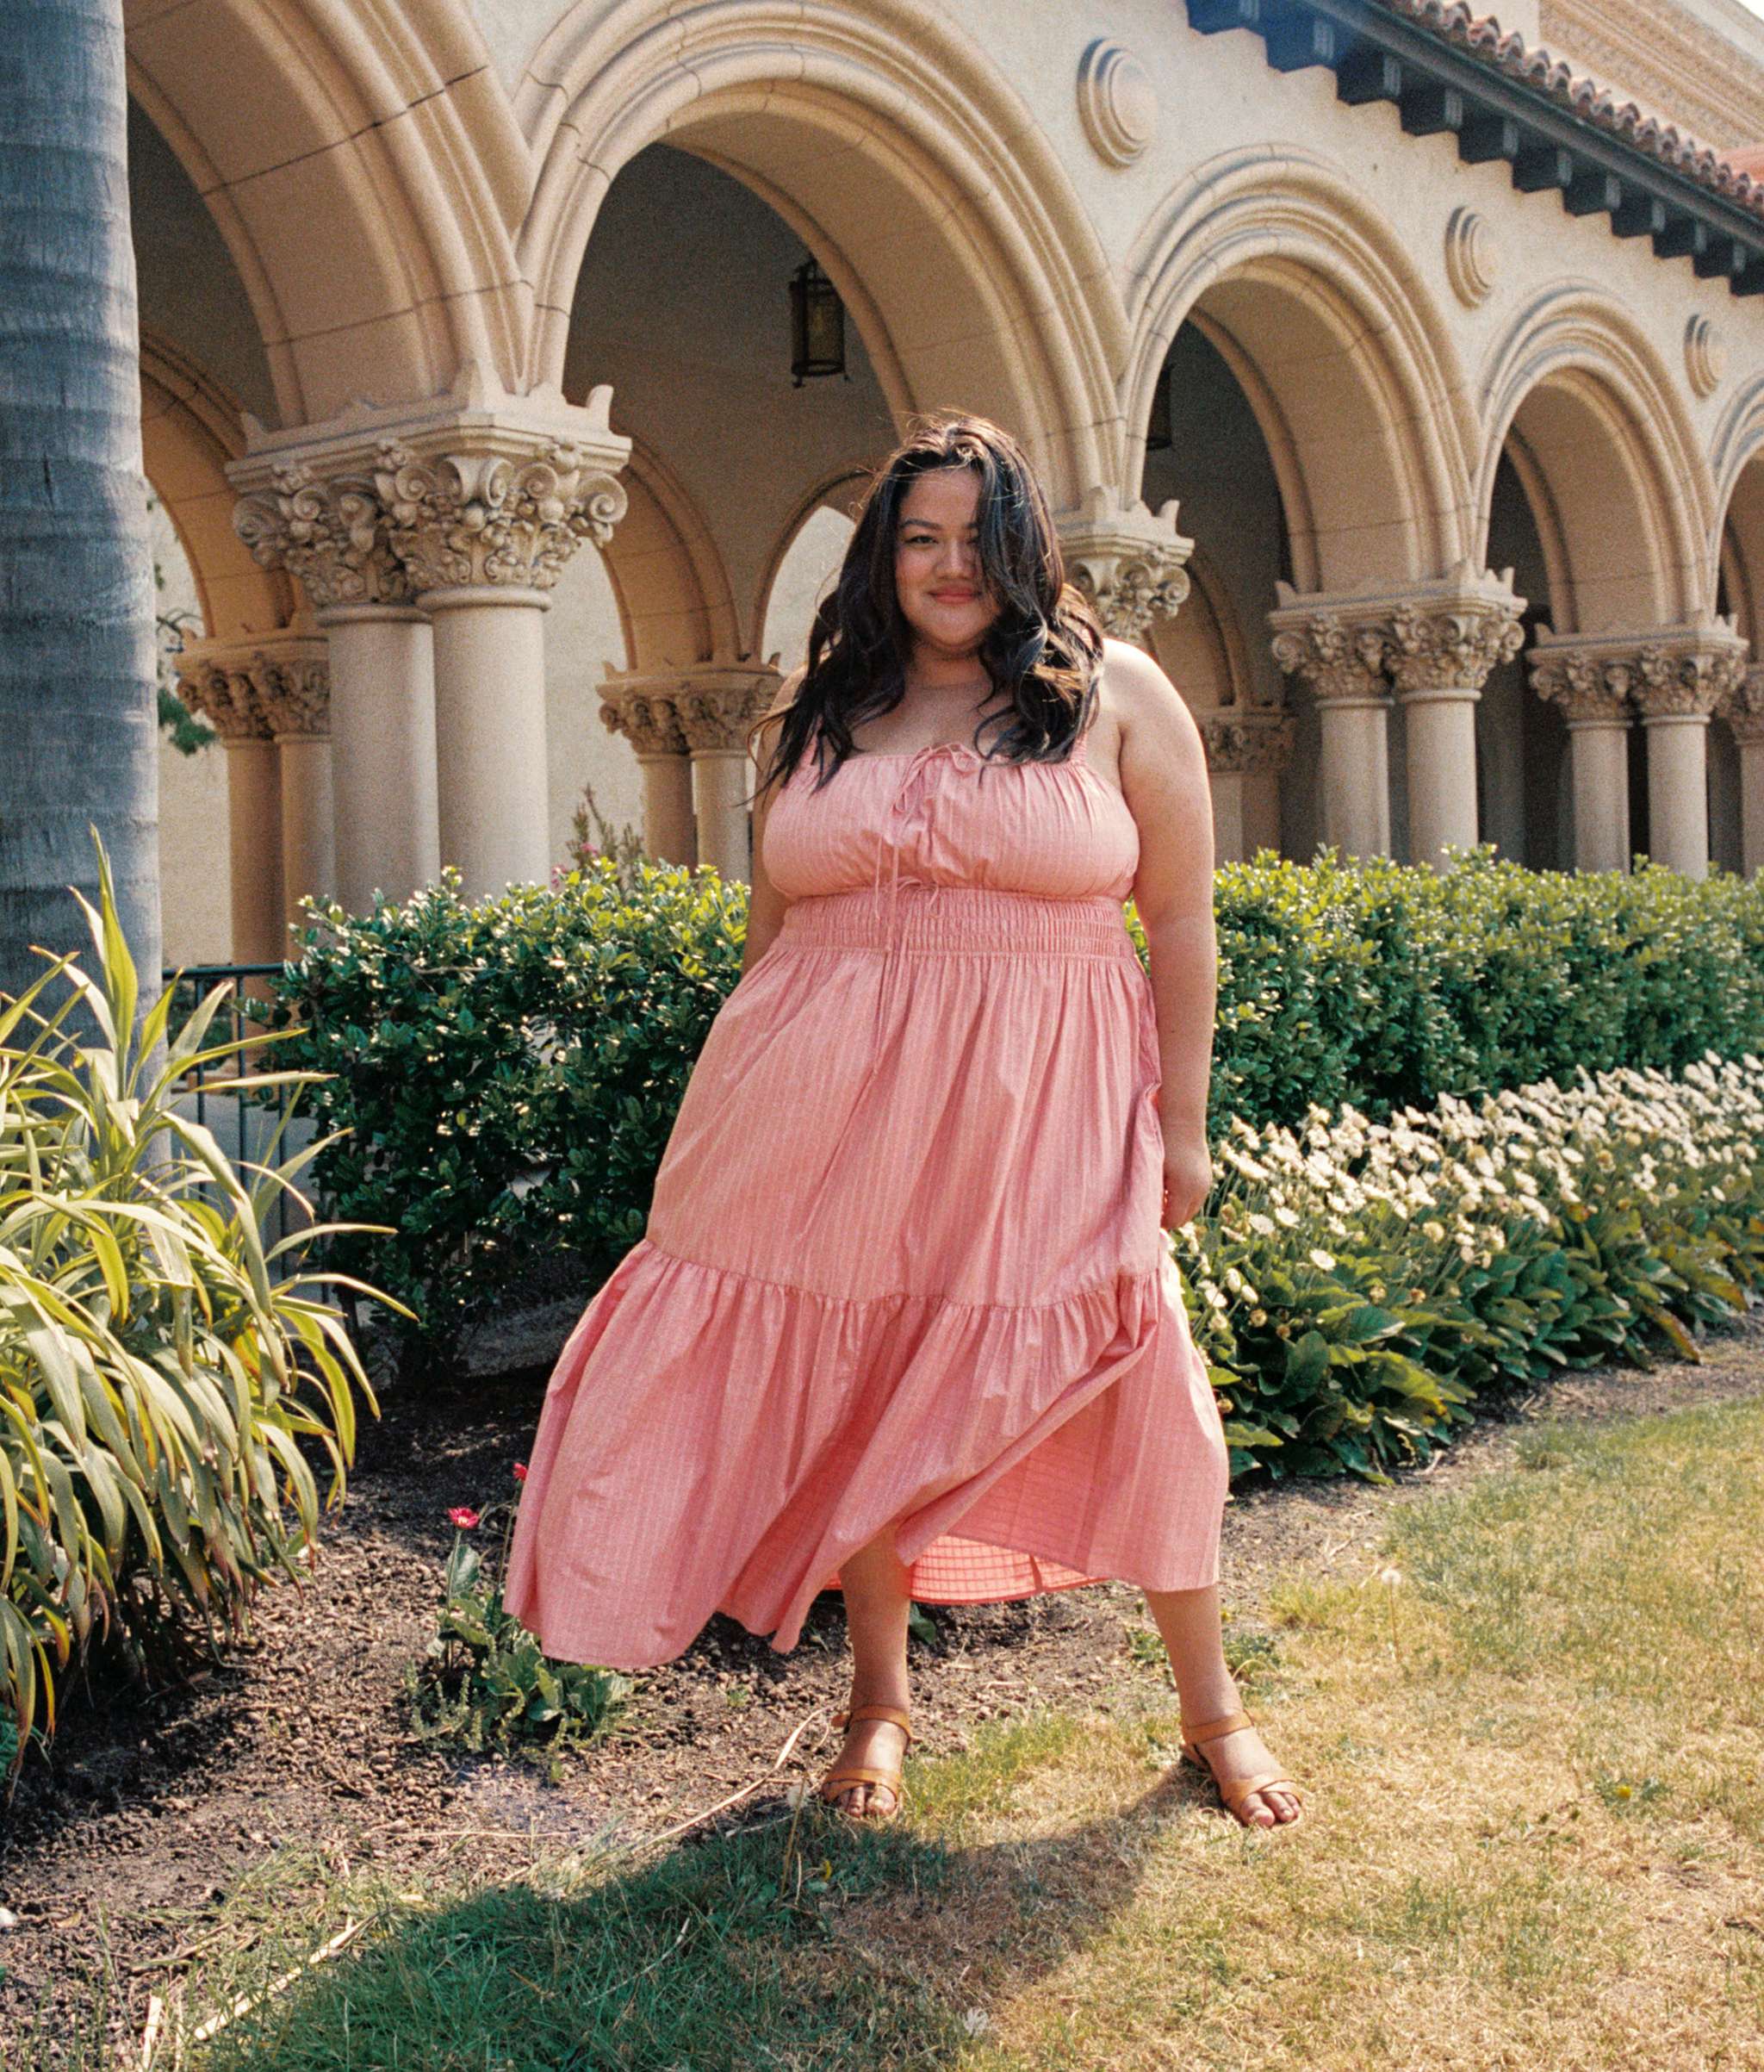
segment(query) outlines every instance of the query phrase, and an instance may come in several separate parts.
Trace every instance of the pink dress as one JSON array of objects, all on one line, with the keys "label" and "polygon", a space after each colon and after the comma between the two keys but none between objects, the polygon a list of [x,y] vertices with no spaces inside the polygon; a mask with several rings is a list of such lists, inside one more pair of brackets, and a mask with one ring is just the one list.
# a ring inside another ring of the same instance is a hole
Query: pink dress
[{"label": "pink dress", "polygon": [[657,1176],[647,1229],[591,1301],[560,1354],[540,1417],[512,1544],[505,1602],[555,1657],[629,1669],[674,1659],[718,1609],[789,1651],[817,1591],[837,1584],[839,1563],[890,1525],[918,1601],[999,1601],[1111,1577],[1161,1590],[1214,1582],[1228,1467],[1217,1402],[1189,1333],[1161,1212],[1160,1066],[1151,990],[1121,912],[1138,865],[1138,828],[1118,789],[1086,762],[989,766],[964,742],[904,754],[859,754],[817,793],[811,752],[774,799],[764,831],[766,869],[789,904],[780,933],[724,1003],[695,1064]]}]

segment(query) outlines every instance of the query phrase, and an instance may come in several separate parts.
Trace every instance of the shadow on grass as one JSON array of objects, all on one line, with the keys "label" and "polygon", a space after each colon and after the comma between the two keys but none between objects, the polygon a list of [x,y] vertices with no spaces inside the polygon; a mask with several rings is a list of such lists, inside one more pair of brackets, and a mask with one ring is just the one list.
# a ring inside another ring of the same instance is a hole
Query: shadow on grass
[{"label": "shadow on grass", "polygon": [[[285,2072],[368,2067],[439,2072],[604,2067],[643,2072],[721,2072],[721,2069],[953,2067],[986,2027],[986,2012],[1088,1944],[1134,1896],[1147,1851],[1162,1825],[1190,1801],[1195,1788],[1168,1774],[1124,1811],[1041,1839],[964,1845],[899,1828],[855,1833],[811,1802],[795,1825],[774,1806],[747,1830],[688,1840],[651,1865],[621,1875],[560,1866],[425,1907],[391,1903],[362,1945],[241,2019],[186,2063],[206,2072]],[[978,1796],[988,1798],[1069,1737],[1069,1727],[1028,1728],[1018,1762],[986,1760]],[[960,1832],[966,1813],[938,1824]]]}]

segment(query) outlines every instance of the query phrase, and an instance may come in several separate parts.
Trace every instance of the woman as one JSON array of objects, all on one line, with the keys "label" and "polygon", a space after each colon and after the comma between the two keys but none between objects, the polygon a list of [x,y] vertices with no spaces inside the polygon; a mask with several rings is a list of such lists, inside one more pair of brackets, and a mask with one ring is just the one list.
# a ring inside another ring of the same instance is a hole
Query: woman
[{"label": "woman", "polygon": [[[1222,1653],[1216,1558],[1227,1466],[1217,1404],[1189,1334],[1164,1229],[1196,1213],[1211,1184],[1204,1122],[1214,993],[1210,810],[1202,748],[1180,696],[1148,656],[1102,634],[1063,570],[1044,495],[1020,449],[984,419],[925,419],[879,470],[800,670],[760,725],[753,883],[742,973],[697,1060],[658,1174],[647,1231],[592,1301],[559,1358],[531,1453],[505,1599],[553,1655],[629,1669],[674,1659],[719,1608],[789,1651],[819,1590],[842,1589],[854,1664],[845,1742],[821,1793],[856,1820],[893,1817],[910,1732],[906,1640],[910,1602],[992,1602],[1114,1576],[1141,1585],[1176,1673],[1188,1758],[1210,1770],[1243,1825],[1288,1824],[1301,1803],[1243,1712]],[[1120,911],[1131,890],[1152,951],[1149,986]]]}]

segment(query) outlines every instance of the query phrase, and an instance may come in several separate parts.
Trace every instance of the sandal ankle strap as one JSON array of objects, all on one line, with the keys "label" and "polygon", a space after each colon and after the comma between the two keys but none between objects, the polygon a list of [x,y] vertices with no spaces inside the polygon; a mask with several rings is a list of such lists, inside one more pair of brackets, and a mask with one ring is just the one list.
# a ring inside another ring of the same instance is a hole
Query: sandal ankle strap
[{"label": "sandal ankle strap", "polygon": [[907,1708],[883,1704],[867,1704],[842,1709],[833,1714],[831,1723],[835,1727],[843,1727],[854,1721],[878,1720],[891,1723],[900,1727],[910,1743],[916,1738],[911,1732]]},{"label": "sandal ankle strap", "polygon": [[1222,1738],[1227,1734],[1255,1725],[1247,1711],[1239,1708],[1217,1719],[1190,1727],[1185,1721],[1182,1727],[1183,1737],[1191,1745],[1197,1746],[1208,1740]]}]

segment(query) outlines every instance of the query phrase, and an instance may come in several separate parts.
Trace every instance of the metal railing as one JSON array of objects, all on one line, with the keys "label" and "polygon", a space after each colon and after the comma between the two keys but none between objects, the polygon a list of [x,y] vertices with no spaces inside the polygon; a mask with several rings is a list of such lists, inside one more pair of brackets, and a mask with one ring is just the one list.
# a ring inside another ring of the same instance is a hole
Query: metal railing
[{"label": "metal railing", "polygon": [[[248,1190],[273,1149],[276,1163],[291,1155],[310,1140],[314,1126],[296,1111],[295,1091],[284,1086],[255,1097],[214,1090],[217,1085],[256,1069],[275,1069],[276,1045],[193,1066],[185,1075],[178,1102],[181,1111],[209,1132]],[[283,967],[272,963],[196,964],[163,972],[163,984],[177,986],[171,1018],[172,1032],[218,984],[228,988],[202,1047],[264,1032],[264,1022],[251,1014],[251,1005],[270,1000],[270,981]],[[279,1241],[307,1220],[285,1192],[279,1192],[264,1227],[265,1237]]]}]

